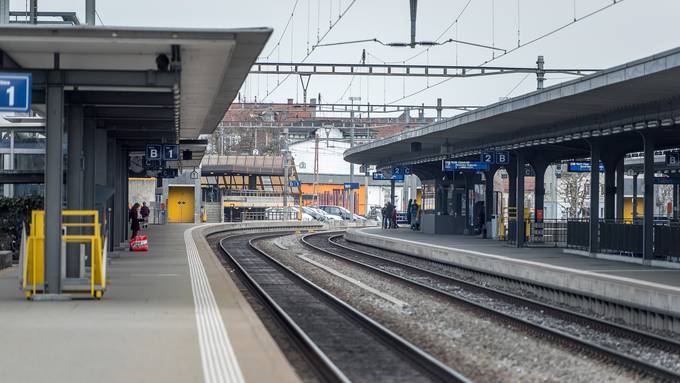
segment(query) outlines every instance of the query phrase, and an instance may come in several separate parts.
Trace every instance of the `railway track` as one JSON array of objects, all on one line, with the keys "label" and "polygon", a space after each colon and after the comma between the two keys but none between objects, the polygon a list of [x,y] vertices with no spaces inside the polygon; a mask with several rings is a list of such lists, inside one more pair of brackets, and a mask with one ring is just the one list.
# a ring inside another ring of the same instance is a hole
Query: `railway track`
[{"label": "railway track", "polygon": [[[509,305],[535,311],[542,316],[550,316],[560,321],[577,324],[588,331],[594,330],[638,345],[651,348],[680,357],[680,343],[648,333],[591,317],[523,297],[465,281],[432,269],[432,265],[440,263],[383,250],[372,252],[361,250],[339,242],[343,241],[342,234],[336,233],[309,234],[302,237],[303,244],[315,250],[341,259],[425,290],[439,294],[468,307],[485,316],[490,316],[498,320],[538,336],[562,344],[571,349],[586,353],[594,358],[616,363],[662,381],[680,382],[680,374],[665,367],[622,351],[603,342],[590,341],[572,333],[512,314],[510,310],[502,309],[503,305]],[[486,297],[480,300],[479,296]]]},{"label": "railway track", "polygon": [[265,234],[236,234],[220,240],[220,247],[227,258],[236,268],[249,288],[274,315],[288,334],[293,338],[324,381],[339,382],[469,382],[465,377],[332,295],[283,265],[257,246],[259,241],[289,234],[289,232]]}]

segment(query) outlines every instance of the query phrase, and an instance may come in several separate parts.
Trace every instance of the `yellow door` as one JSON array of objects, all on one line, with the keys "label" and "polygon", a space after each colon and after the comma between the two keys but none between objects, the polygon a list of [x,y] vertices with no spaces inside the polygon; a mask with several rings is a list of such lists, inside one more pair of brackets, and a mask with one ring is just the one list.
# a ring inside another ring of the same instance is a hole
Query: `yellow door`
[{"label": "yellow door", "polygon": [[190,186],[170,186],[168,197],[168,221],[171,223],[194,223],[194,187]]}]

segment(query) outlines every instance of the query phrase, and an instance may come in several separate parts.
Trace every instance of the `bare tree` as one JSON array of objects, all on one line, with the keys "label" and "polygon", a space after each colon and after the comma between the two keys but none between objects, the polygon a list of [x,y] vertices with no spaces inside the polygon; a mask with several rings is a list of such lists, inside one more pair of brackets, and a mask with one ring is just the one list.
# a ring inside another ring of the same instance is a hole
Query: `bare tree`
[{"label": "bare tree", "polygon": [[562,207],[562,214],[569,219],[582,217],[587,208],[586,199],[589,194],[589,173],[568,173],[563,173],[557,184],[557,191],[558,195],[565,203]]},{"label": "bare tree", "polygon": [[656,185],[656,194],[655,192],[657,210],[657,214],[661,216],[665,216],[668,214],[666,208],[667,204],[672,201],[673,197],[673,185]]}]

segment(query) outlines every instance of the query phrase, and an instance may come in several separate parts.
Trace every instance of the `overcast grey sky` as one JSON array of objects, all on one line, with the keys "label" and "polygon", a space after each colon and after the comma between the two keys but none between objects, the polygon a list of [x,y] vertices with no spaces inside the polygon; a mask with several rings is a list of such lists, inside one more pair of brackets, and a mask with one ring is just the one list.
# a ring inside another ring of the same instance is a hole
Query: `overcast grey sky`
[{"label": "overcast grey sky", "polygon": [[[340,9],[345,9],[352,0],[298,0],[293,20],[278,49],[272,49],[277,43],[296,0],[97,0],[97,8],[104,25],[223,28],[269,26],[274,28],[274,33],[262,56],[273,50],[270,60],[299,61],[306,55],[307,41],[314,45],[318,29],[322,35],[328,30],[329,18],[336,21]],[[546,67],[605,68],[680,46],[680,32],[677,19],[680,14],[680,0],[618,0],[619,4],[543,39],[494,61],[492,65],[521,66],[534,66],[537,55],[545,55]],[[510,49],[517,46],[519,17],[520,42],[526,42],[612,2],[612,0],[419,0],[417,34],[419,40],[434,40],[453,22],[466,4],[470,3],[458,22],[441,39],[453,38]],[[377,37],[385,42],[408,41],[410,32],[408,0],[358,0],[326,38],[325,43]],[[509,75],[467,79],[454,79],[397,103],[433,104],[438,96],[447,104],[489,104],[508,94],[515,96],[536,89],[535,75],[530,76],[520,84],[525,75]],[[393,101],[427,86],[429,80],[412,78],[405,80],[398,78],[360,78],[356,77],[342,99],[345,103],[349,96],[362,96],[362,102],[380,103]],[[369,62],[403,61],[424,49],[388,48],[371,43],[316,49],[307,61],[317,62],[359,62],[363,48],[369,53]],[[434,48],[414,59],[410,63],[478,65],[492,57],[490,50],[450,44]],[[312,78],[309,88],[310,98],[322,93],[323,102],[335,102],[349,86],[350,77],[319,77]],[[276,76],[251,76],[242,92],[251,100],[256,96],[261,100],[276,84]],[[289,98],[302,99],[298,78],[291,77],[265,100],[282,102]],[[75,10],[84,21],[84,0],[39,0],[40,10]],[[24,10],[26,0],[12,0],[12,10]],[[547,84],[551,85],[569,78],[555,74]],[[429,79],[431,86],[439,79]]]}]

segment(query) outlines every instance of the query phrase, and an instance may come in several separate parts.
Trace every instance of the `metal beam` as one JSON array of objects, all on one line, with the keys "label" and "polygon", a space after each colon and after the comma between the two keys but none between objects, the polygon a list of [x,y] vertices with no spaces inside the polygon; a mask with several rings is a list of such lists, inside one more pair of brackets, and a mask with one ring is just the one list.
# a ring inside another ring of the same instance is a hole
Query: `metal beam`
[{"label": "metal beam", "polygon": [[280,74],[287,75],[291,74],[306,75],[392,76],[405,77],[440,77],[444,78],[463,77],[473,77],[506,74],[540,74],[565,74],[579,76],[583,76],[599,71],[598,69],[540,69],[536,67],[494,67],[472,66],[420,65],[388,64],[358,64],[336,63],[276,63],[257,62],[251,67],[250,74]]},{"label": "metal beam", "polygon": [[[63,80],[63,86],[75,86],[86,87],[84,86],[115,88],[154,88],[171,89],[177,80],[175,72],[163,72],[152,70],[145,71],[123,70],[62,70]],[[33,78],[33,87],[39,89],[46,88],[49,70],[31,69],[22,69],[23,72],[31,73]],[[2,69],[10,69],[6,67]]]},{"label": "metal beam", "polygon": [[479,105],[429,105],[423,104],[419,105],[415,104],[407,105],[371,104],[347,104],[341,103],[323,104],[319,103],[315,104],[297,104],[275,103],[260,104],[256,103],[233,103],[229,110],[248,109],[272,109],[276,111],[283,109],[286,111],[296,111],[299,109],[309,112],[340,113],[392,113],[416,110],[458,110],[465,111],[474,110],[483,107]]},{"label": "metal beam", "polygon": [[[174,100],[173,95],[170,91],[164,92],[136,92],[120,91],[116,92],[98,91],[78,91],[79,102],[86,106],[94,106],[98,107],[115,106],[121,107],[122,106],[138,107],[151,106],[165,106],[170,107],[174,106]],[[67,92],[67,101],[71,101],[68,99],[72,92]]]}]

